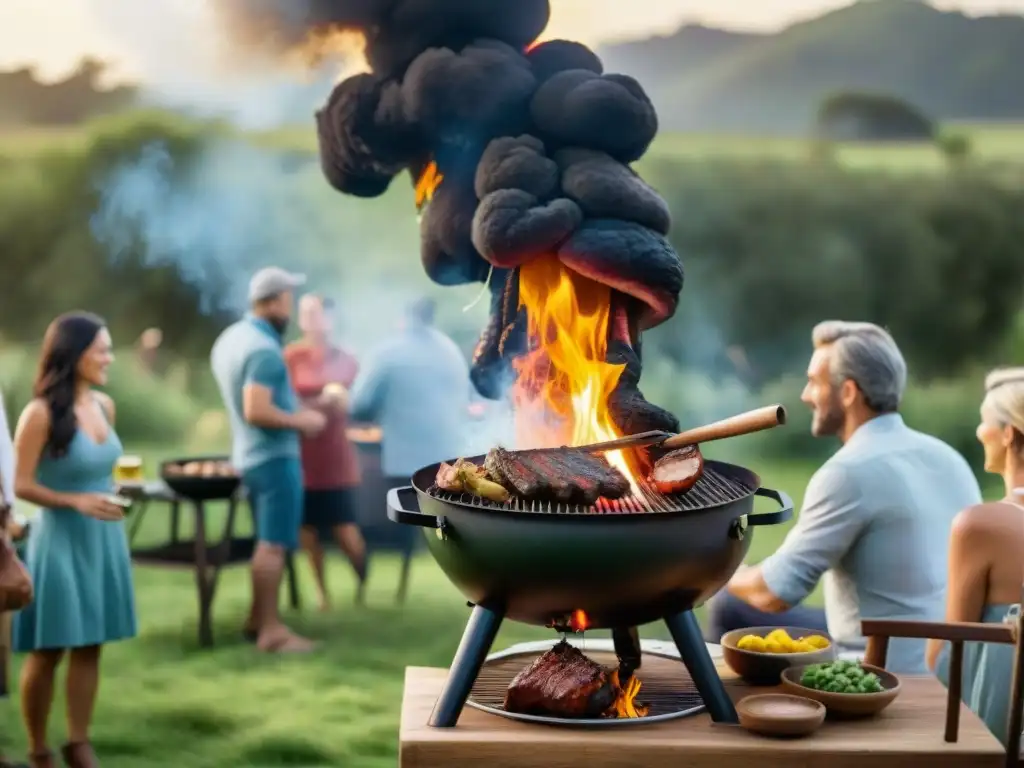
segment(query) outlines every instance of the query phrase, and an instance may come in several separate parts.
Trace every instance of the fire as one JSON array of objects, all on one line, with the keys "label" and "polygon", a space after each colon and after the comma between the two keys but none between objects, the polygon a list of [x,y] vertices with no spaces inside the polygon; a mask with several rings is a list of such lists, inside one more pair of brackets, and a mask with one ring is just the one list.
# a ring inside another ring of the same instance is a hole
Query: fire
[{"label": "fire", "polygon": [[577,609],[572,615],[570,619],[569,626],[572,631],[578,633],[583,633],[590,627],[589,618],[586,613],[582,610]]},{"label": "fire", "polygon": [[636,698],[642,686],[641,682],[635,675],[630,677],[626,683],[625,687],[620,686],[619,673],[617,669],[612,672],[611,681],[617,692],[616,700],[608,711],[608,716],[619,718],[641,718],[647,716],[650,708],[646,705],[637,703]]},{"label": "fire", "polygon": [[428,203],[432,200],[434,193],[445,177],[439,171],[436,162],[431,161],[420,176],[416,183],[415,190],[415,202],[417,210],[420,211]]},{"label": "fire", "polygon": [[[517,443],[520,448],[578,446],[614,439],[622,436],[607,405],[625,366],[606,363],[607,342],[612,289],[570,270],[553,256],[530,260],[520,268],[519,286],[520,306],[527,310],[531,350],[513,363],[517,375],[513,396],[516,418]],[[629,479],[635,496],[642,496],[636,478],[635,457],[622,451],[606,453],[606,458]]]},{"label": "fire", "polygon": [[342,61],[346,65],[343,71],[344,76],[371,71],[365,57],[366,39],[362,32],[337,26],[328,26],[312,30],[303,42],[290,51],[290,58],[303,69],[315,68],[328,61]]}]

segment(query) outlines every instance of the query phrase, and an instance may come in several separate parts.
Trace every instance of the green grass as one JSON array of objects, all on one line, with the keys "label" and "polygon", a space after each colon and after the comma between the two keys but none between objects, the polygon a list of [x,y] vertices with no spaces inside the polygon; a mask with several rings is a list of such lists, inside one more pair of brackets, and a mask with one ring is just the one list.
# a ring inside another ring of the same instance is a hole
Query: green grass
[{"label": "green grass", "polygon": [[[730,158],[805,160],[812,156],[814,145],[809,139],[797,138],[662,132],[643,161],[671,158],[693,159]],[[910,171],[941,170],[948,166],[935,144],[923,142],[861,143],[850,142],[835,145],[835,160],[852,167]],[[972,145],[972,157],[982,161],[1024,161],[1024,126],[1018,124],[959,125],[952,129],[969,137]],[[254,139],[265,146],[292,151],[315,151],[317,142],[313,126],[290,128],[254,135]]]},{"label": "green grass", "polygon": [[[672,158],[696,159],[705,158],[737,158],[803,160],[812,156],[813,144],[809,139],[735,135],[691,134],[664,132],[658,138],[645,159]],[[835,158],[848,166],[910,171],[939,170],[946,167],[946,161],[936,147],[929,143],[851,143],[836,145]],[[91,125],[62,128],[16,128],[0,129],[0,155],[23,156],[54,149],[78,149],[89,139]],[[986,162],[1024,160],[1024,126],[1012,123],[953,126],[953,130],[970,137],[973,157]],[[262,146],[283,151],[315,152],[317,147],[314,126],[307,125],[251,134],[252,139]]]},{"label": "green grass", "polygon": [[[140,636],[133,640],[109,646],[104,655],[102,685],[95,721],[94,742],[106,768],[233,768],[237,766],[352,766],[356,768],[394,768],[397,758],[397,734],[404,668],[408,665],[449,666],[469,612],[464,600],[427,556],[416,559],[406,605],[394,605],[399,563],[391,556],[373,559],[366,608],[351,605],[356,582],[343,560],[331,559],[329,577],[336,608],[324,615],[312,608],[313,589],[305,562],[299,563],[305,609],[286,618],[299,630],[323,642],[320,651],[306,658],[265,658],[239,640],[239,632],[249,601],[245,568],[224,571],[214,606],[216,648],[200,650],[196,636],[197,600],[191,573],[139,567],[135,569]],[[789,492],[798,506],[813,467],[802,462],[756,461],[765,485]],[[748,561],[758,561],[776,549],[789,526],[757,529]],[[508,623],[502,630],[495,647],[552,636],[548,630]],[[140,530],[140,540],[155,540],[166,534],[167,522],[164,509],[153,507]],[[4,715],[6,744],[11,755],[24,753],[24,741],[13,710]],[[50,732],[55,745],[63,741],[63,700],[56,701]],[[143,451],[149,468],[172,450]],[[663,626],[642,627],[644,637],[667,638]]]}]

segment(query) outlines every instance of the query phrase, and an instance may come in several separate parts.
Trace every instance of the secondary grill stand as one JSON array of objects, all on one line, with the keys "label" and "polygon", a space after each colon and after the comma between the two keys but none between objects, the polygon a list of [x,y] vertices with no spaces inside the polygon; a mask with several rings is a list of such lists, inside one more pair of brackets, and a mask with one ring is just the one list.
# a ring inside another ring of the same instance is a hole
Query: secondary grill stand
[{"label": "secondary grill stand", "polygon": [[[499,630],[504,617],[495,611],[475,605],[454,658],[446,681],[428,720],[429,726],[437,728],[450,728],[456,725]],[[664,618],[683,661],[713,721],[719,723],[736,724],[738,720],[735,708],[719,676],[692,610]],[[634,665],[634,670],[640,667],[641,655],[638,631],[635,627],[613,629],[612,635],[616,655],[624,666]]]}]

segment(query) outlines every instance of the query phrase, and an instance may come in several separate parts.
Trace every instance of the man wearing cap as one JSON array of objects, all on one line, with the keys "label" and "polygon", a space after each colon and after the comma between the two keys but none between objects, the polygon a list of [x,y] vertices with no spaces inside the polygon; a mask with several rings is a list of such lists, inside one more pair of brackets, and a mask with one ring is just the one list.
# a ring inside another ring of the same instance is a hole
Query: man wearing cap
[{"label": "man wearing cap", "polygon": [[326,418],[317,411],[301,408],[289,378],[283,352],[283,336],[291,318],[295,289],[305,284],[305,277],[273,267],[260,270],[252,277],[249,287],[250,313],[223,331],[212,348],[211,363],[232,427],[232,464],[241,473],[256,520],[257,545],[252,560],[253,603],[245,633],[255,638],[258,649],[268,652],[301,652],[313,649],[312,643],[292,633],[281,621],[278,611],[278,595],[287,552],[297,549],[303,510],[303,484],[300,457],[300,435],[314,435],[324,428]]}]

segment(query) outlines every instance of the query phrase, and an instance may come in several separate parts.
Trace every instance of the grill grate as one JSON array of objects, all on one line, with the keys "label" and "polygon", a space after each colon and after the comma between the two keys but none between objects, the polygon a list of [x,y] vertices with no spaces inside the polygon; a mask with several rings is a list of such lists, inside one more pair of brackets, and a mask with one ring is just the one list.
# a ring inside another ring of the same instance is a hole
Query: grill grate
[{"label": "grill grate", "polygon": [[[485,662],[474,684],[467,703],[475,708],[513,719],[551,724],[589,726],[639,725],[698,714],[704,710],[703,702],[684,664],[679,660],[649,653],[643,653],[643,665],[636,675],[641,682],[641,688],[636,701],[650,706],[647,717],[636,719],[607,718],[596,720],[583,720],[525,715],[505,711],[503,705],[505,694],[514,677],[533,662],[541,654],[537,652],[526,652],[521,654],[491,659]],[[613,652],[588,652],[588,657],[611,670],[619,665]]]},{"label": "grill grate", "polygon": [[690,490],[683,494],[665,496],[644,481],[640,481],[641,497],[632,494],[617,500],[600,499],[595,506],[565,504],[560,502],[529,500],[514,496],[502,503],[490,501],[469,494],[450,492],[433,485],[428,490],[429,495],[448,503],[493,510],[545,514],[614,514],[669,513],[684,511],[697,511],[733,502],[748,497],[756,490],[705,465],[702,476]]}]

